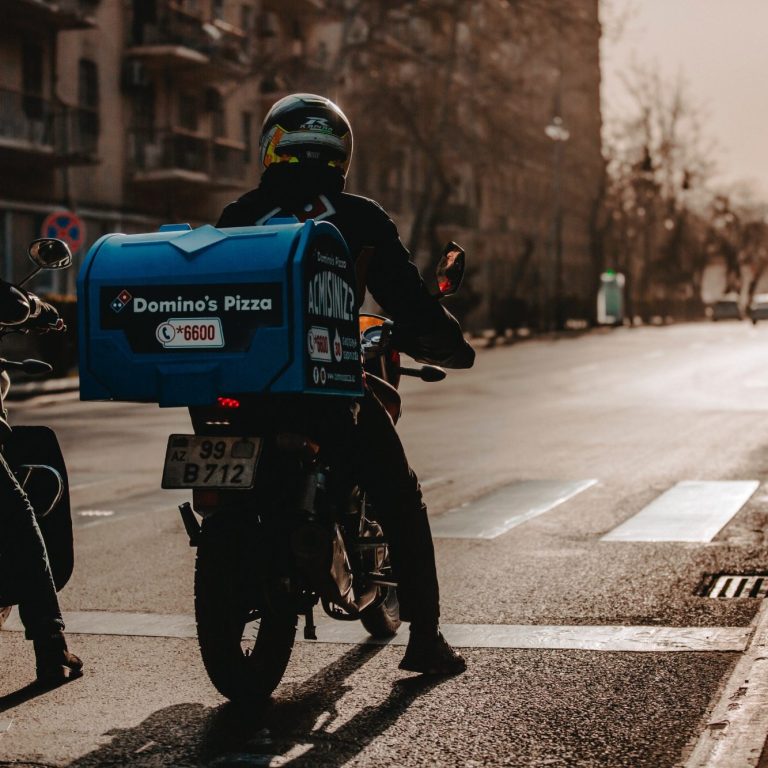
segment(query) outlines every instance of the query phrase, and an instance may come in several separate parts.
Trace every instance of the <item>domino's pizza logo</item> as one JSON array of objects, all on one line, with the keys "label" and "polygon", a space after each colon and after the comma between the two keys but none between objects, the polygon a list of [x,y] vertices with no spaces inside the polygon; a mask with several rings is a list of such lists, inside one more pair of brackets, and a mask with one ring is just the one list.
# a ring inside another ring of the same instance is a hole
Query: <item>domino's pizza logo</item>
[{"label": "domino's pizza logo", "polygon": [[116,313],[120,313],[130,302],[132,299],[132,295],[127,290],[123,289],[110,304],[111,309]]}]

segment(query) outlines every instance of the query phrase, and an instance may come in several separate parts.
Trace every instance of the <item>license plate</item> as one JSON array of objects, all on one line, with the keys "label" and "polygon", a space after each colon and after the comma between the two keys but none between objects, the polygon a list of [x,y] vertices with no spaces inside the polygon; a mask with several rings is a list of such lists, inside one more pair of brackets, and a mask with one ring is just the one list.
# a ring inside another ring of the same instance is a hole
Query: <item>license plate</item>
[{"label": "license plate", "polygon": [[169,437],[161,487],[170,489],[181,488],[244,489],[253,487],[256,469],[261,447],[261,438],[232,436],[220,437],[174,434]]}]

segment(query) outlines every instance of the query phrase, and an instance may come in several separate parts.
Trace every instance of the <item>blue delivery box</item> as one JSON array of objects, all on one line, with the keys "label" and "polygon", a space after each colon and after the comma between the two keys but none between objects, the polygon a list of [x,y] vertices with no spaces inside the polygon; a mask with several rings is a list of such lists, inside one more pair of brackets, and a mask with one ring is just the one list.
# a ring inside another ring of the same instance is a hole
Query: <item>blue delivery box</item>
[{"label": "blue delivery box", "polygon": [[155,402],[162,406],[212,405],[218,397],[254,393],[326,395],[356,397],[363,393],[354,269],[345,241],[333,224],[310,221],[303,223],[269,223],[264,226],[218,229],[207,225],[193,230],[187,225],[167,225],[155,233],[134,235],[112,234],[101,237],[88,252],[78,277],[80,383],[81,399]]}]

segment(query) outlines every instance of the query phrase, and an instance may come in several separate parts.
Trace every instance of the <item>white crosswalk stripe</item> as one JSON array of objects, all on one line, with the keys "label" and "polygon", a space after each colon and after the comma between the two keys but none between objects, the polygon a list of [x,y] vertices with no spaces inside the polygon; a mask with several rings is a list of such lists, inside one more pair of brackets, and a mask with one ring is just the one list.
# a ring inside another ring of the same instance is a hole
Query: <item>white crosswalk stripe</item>
[{"label": "white crosswalk stripe", "polygon": [[[677,627],[612,625],[592,626],[441,624],[444,635],[454,646],[468,648],[487,648],[651,652],[736,652],[745,650],[752,630],[748,627]],[[106,611],[65,612],[64,618],[69,634],[111,635],[174,638],[194,638],[196,634],[194,617],[182,614],[175,615]],[[336,644],[371,644],[404,645],[409,638],[405,627],[392,639],[374,640],[358,622],[341,622],[322,616],[317,619],[318,642]],[[4,626],[2,631],[23,631],[15,612]]]},{"label": "white crosswalk stripe", "polygon": [[515,527],[562,504],[595,484],[596,479],[570,481],[556,480],[529,480],[511,484],[472,502],[462,505],[434,518],[431,522],[433,536],[437,538],[470,538],[493,539]]},{"label": "white crosswalk stripe", "polygon": [[647,542],[709,542],[747,502],[759,486],[759,481],[738,481],[724,482],[702,481],[682,481],[657,498],[634,516],[603,537],[602,541]]}]

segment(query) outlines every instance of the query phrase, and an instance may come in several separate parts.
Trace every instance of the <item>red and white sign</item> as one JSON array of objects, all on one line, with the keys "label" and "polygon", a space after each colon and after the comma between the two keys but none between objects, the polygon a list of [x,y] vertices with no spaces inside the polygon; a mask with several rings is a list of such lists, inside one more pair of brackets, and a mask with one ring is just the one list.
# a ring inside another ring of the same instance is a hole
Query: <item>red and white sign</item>
[{"label": "red and white sign", "polygon": [[73,253],[78,251],[85,242],[85,225],[82,219],[74,213],[66,210],[61,210],[54,212],[47,216],[41,227],[41,237],[60,239],[67,243]]}]

